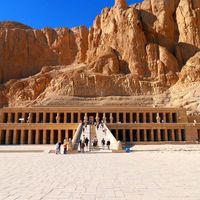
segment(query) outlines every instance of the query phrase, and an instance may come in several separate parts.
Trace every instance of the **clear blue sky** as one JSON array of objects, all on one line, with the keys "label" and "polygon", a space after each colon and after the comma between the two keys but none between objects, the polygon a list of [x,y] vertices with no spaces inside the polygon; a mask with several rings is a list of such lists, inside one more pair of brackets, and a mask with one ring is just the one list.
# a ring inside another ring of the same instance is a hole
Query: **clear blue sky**
[{"label": "clear blue sky", "polygon": [[[73,27],[81,25],[91,26],[96,16],[101,13],[101,10],[105,7],[110,7],[114,4],[114,0],[2,0],[0,7],[0,21],[8,20],[11,21],[17,21],[33,27],[33,28],[54,27],[62,27],[66,26],[69,27]],[[128,4],[132,4],[136,2],[140,2],[143,0],[127,0]]]}]

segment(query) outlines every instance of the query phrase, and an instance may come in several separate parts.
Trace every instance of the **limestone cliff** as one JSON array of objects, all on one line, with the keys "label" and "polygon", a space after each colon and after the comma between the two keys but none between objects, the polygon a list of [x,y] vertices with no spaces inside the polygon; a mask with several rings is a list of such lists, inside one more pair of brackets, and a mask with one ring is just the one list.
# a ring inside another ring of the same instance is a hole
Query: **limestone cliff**
[{"label": "limestone cliff", "polygon": [[[150,104],[154,104],[180,106],[185,106],[191,103],[176,102],[173,97],[177,95],[181,88],[186,91],[193,84],[197,84],[200,80],[199,60],[200,36],[200,1],[194,0],[145,0],[141,3],[136,4],[129,6],[125,0],[116,0],[113,8],[105,8],[100,15],[95,18],[93,26],[88,29],[84,27],[80,27],[72,29],[64,28],[53,29],[47,28],[41,30],[37,30],[21,24],[8,22],[0,23],[0,81],[2,84],[0,88],[0,103],[12,105],[28,105],[39,104],[53,101],[54,97],[58,97],[56,101],[57,105],[66,97],[94,97],[121,96],[129,97],[140,96],[145,99],[144,94],[151,99]],[[196,109],[200,108],[199,96],[194,92],[197,103]]]}]

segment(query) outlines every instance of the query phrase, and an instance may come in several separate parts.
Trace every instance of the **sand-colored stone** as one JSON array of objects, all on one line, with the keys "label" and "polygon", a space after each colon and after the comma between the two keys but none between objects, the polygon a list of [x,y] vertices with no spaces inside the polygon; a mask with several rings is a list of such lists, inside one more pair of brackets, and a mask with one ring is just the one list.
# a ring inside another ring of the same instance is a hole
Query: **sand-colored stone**
[{"label": "sand-colored stone", "polygon": [[[44,104],[68,104],[69,97],[89,97],[93,99],[89,99],[92,103],[95,97],[104,97],[113,96],[113,103],[120,96],[126,96],[128,100],[123,99],[121,104],[134,104],[133,99],[137,96],[141,97],[141,106],[145,101],[146,97],[154,100],[147,100],[151,106],[157,103],[162,106],[167,104],[179,107],[184,106],[190,109],[190,105],[194,108],[193,104],[177,100],[182,91],[190,91],[190,83],[195,84],[199,79],[199,62],[200,32],[199,27],[200,3],[196,1],[180,0],[145,0],[141,3],[136,4],[129,6],[125,0],[116,0],[113,8],[105,8],[100,15],[96,17],[93,25],[89,30],[83,26],[71,29],[65,28],[34,30],[30,27],[14,22],[5,22],[0,24],[0,53],[1,57],[0,70],[0,81],[4,83],[1,87],[0,94],[0,105],[11,105],[9,106]],[[193,92],[192,99],[197,101],[198,97],[197,93]]]}]

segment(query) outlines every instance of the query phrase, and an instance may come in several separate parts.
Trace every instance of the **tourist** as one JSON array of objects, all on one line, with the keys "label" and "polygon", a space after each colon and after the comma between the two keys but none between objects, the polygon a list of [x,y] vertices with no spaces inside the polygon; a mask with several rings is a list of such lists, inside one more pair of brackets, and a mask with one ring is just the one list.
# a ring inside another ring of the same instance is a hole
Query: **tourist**
[{"label": "tourist", "polygon": [[58,154],[59,152],[59,142],[57,142],[56,145],[55,149],[55,153]]},{"label": "tourist", "polygon": [[58,144],[58,152],[60,155],[61,151],[61,147],[62,143],[60,141]]},{"label": "tourist", "polygon": [[108,150],[110,150],[110,140],[108,140],[107,143]]},{"label": "tourist", "polygon": [[85,142],[87,150],[88,150],[88,148],[89,140],[87,136],[85,139]]},{"label": "tourist", "polygon": [[70,150],[71,152],[73,147],[72,143],[72,139],[70,137],[69,140],[67,144],[67,149],[68,153]]},{"label": "tourist", "polygon": [[94,148],[97,147],[98,142],[98,138],[97,140],[96,135],[93,140],[93,146]]},{"label": "tourist", "polygon": [[81,138],[79,142],[80,150],[81,152],[81,147],[82,141]]},{"label": "tourist", "polygon": [[67,154],[67,145],[66,141],[63,145],[64,149],[63,154]]},{"label": "tourist", "polygon": [[83,141],[81,144],[81,152],[84,153],[84,151],[85,143]]},{"label": "tourist", "polygon": [[104,137],[101,141],[101,143],[104,150],[105,143],[105,140]]}]

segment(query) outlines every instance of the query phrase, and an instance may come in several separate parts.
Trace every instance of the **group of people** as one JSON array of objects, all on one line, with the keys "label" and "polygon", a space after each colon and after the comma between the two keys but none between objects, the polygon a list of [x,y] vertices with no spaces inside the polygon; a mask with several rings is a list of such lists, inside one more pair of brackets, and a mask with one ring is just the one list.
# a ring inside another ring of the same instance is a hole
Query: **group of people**
[{"label": "group of people", "polygon": [[89,141],[88,137],[87,136],[86,138],[84,134],[82,140],[81,138],[79,142],[80,148],[80,150],[83,154],[85,150],[85,146],[88,151],[89,145],[88,147]]},{"label": "group of people", "polygon": [[[67,150],[68,152],[72,147],[72,140],[70,137],[68,142],[66,139],[65,139],[63,143],[63,154],[67,154]],[[56,144],[56,148],[55,153],[57,154],[61,154],[61,149],[62,143],[61,142],[57,142]]]},{"label": "group of people", "polygon": [[101,143],[104,150],[105,144],[107,146],[108,150],[110,150],[110,146],[111,144],[110,140],[107,141],[107,143],[103,137],[101,141]]}]

